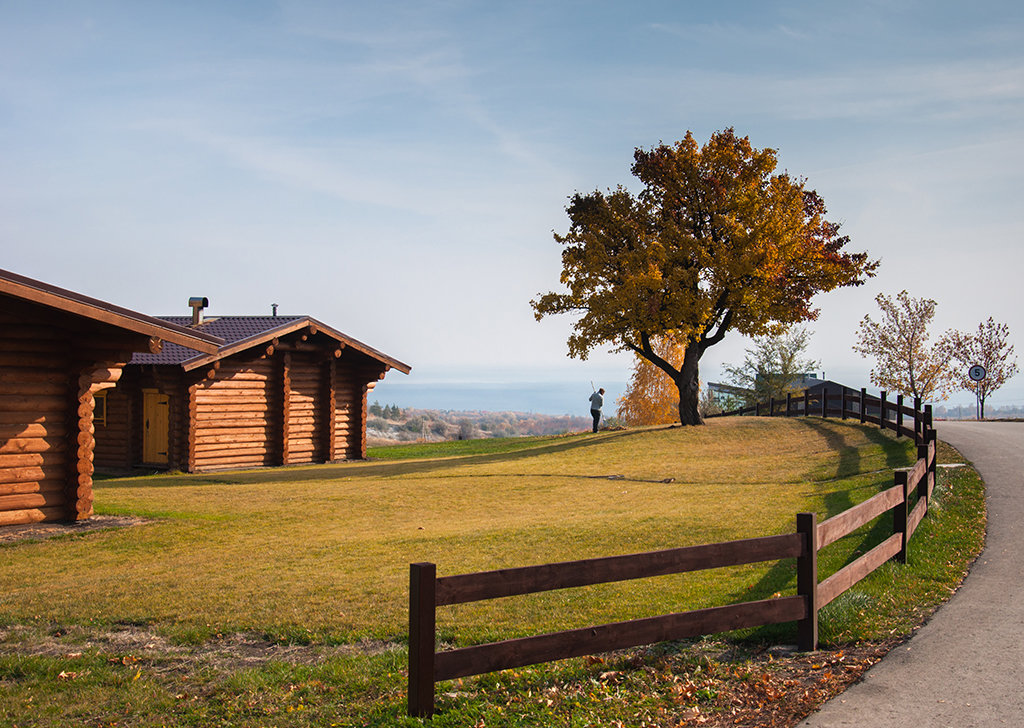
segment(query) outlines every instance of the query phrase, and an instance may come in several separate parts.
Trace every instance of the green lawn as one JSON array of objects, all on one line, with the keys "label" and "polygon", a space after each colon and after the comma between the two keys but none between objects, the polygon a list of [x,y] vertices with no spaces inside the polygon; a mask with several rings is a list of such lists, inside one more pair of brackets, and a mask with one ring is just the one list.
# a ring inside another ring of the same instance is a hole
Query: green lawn
[{"label": "green lawn", "polygon": [[[98,481],[97,513],[147,516],[145,525],[0,548],[0,720],[15,725],[60,725],[70,717],[109,716],[133,704],[131,725],[162,725],[154,716],[174,714],[173,725],[204,725],[231,715],[241,725],[364,725],[360,716],[381,715],[380,725],[393,724],[403,705],[408,563],[433,560],[439,575],[657,549],[793,531],[797,511],[816,511],[822,520],[892,484],[892,469],[913,462],[911,443],[856,424],[815,419],[732,418],[712,421],[705,427],[660,429],[450,445],[448,449],[381,451],[387,461],[189,476],[169,475]],[[726,569],[446,608],[439,613],[439,634],[444,643],[468,643],[791,593],[796,582],[792,563]],[[248,641],[309,645],[309,664],[269,661],[251,669],[192,661],[184,687],[164,677],[183,655],[208,654],[210,645],[236,645]],[[123,629],[152,634],[151,650],[125,656],[96,639]],[[869,527],[822,555],[822,578],[877,535]],[[857,600],[836,615],[835,638],[861,637]],[[26,655],[24,646],[45,636],[74,656]],[[38,694],[29,711],[25,690]]]}]

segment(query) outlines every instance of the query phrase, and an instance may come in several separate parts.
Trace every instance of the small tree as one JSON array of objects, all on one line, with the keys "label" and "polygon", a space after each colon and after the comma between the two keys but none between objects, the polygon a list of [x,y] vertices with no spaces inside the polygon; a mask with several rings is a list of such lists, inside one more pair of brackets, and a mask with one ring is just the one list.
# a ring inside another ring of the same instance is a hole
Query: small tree
[{"label": "small tree", "polygon": [[[1018,370],[1013,346],[1008,343],[1009,329],[1007,325],[997,323],[991,317],[979,325],[976,334],[966,334],[959,332],[951,332],[949,344],[951,351],[953,383],[959,388],[977,393],[979,407],[979,418],[984,419],[984,410],[986,398],[1016,374]],[[986,377],[979,382],[972,381],[968,374],[969,368],[975,365],[982,365],[986,371]]]},{"label": "small tree", "polygon": [[871,369],[870,378],[873,384],[886,390],[926,400],[942,397],[950,386],[949,362],[952,352],[950,345],[951,332],[947,332],[934,346],[928,346],[928,327],[935,314],[936,302],[931,299],[914,299],[904,289],[893,299],[881,293],[875,299],[881,311],[881,320],[876,322],[868,314],[859,322],[858,341],[852,349],[865,357],[875,357],[875,366]]},{"label": "small tree", "polygon": [[[642,356],[636,355],[632,375],[626,391],[618,401],[618,415],[626,425],[633,426],[668,424],[678,420],[679,392],[671,378],[661,369]],[[658,337],[651,345],[656,354],[674,366],[680,366],[685,352],[685,347],[670,336]]]},{"label": "small tree", "polygon": [[798,391],[800,378],[807,373],[820,368],[820,362],[804,357],[811,335],[804,327],[795,327],[782,334],[755,337],[752,347],[747,349],[743,364],[739,366],[726,365],[724,369],[730,383],[747,392],[743,404],[747,406],[773,398],[782,399],[788,393]]}]

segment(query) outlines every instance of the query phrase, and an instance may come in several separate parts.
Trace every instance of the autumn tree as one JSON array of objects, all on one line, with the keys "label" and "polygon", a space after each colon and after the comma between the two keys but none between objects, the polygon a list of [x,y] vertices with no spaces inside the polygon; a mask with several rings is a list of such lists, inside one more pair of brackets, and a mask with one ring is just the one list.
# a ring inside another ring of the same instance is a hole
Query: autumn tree
[{"label": "autumn tree", "polygon": [[[625,393],[618,401],[618,416],[625,424],[633,426],[668,424],[676,421],[678,416],[679,392],[672,379],[661,369],[642,356],[636,355],[630,382]],[[660,336],[652,340],[652,347],[657,355],[675,367],[681,366],[686,347],[669,336]]]},{"label": "autumn tree", "polygon": [[788,393],[797,392],[802,376],[821,367],[819,362],[805,357],[805,353],[809,344],[810,333],[805,327],[794,327],[783,333],[755,337],[752,346],[746,349],[744,361],[740,366],[725,365],[724,369],[728,380],[731,384],[749,393],[743,399],[744,406],[766,401],[771,398],[782,399]]},{"label": "autumn tree", "polygon": [[[810,300],[818,293],[861,283],[878,265],[864,254],[843,252],[850,239],[839,235],[839,225],[827,220],[824,200],[801,180],[776,171],[776,150],[754,148],[748,139],[729,129],[715,133],[702,148],[689,132],[679,143],[635,150],[632,172],[644,186],[636,196],[621,186],[608,192],[576,193],[568,203],[569,231],[554,238],[563,246],[561,281],[568,293],[549,292],[531,302],[537,319],[560,313],[579,314],[567,343],[570,356],[584,360],[596,345],[634,352],[667,374],[679,392],[679,417],[682,424],[699,424],[699,361],[708,348],[722,341],[731,329],[751,337],[776,332],[789,325],[817,318]],[[682,362],[676,366],[654,349],[659,337],[670,336],[684,347]]]},{"label": "autumn tree", "polygon": [[894,299],[881,293],[875,299],[881,312],[881,320],[875,321],[867,314],[860,322],[853,350],[865,357],[874,357],[875,364],[870,373],[871,382],[882,389],[928,400],[943,396],[950,386],[949,365],[952,351],[948,332],[933,345],[928,345],[929,333],[928,328],[935,314],[936,302],[931,299],[915,299],[903,289]]},{"label": "autumn tree", "polygon": [[[950,336],[950,342],[952,365],[951,369],[953,385],[977,393],[979,407],[979,417],[984,420],[984,408],[986,399],[990,394],[998,389],[1017,373],[1018,369],[1013,346],[1008,343],[1009,331],[1008,325],[996,323],[991,316],[984,322],[979,325],[977,331],[971,335],[953,331]],[[985,378],[979,382],[972,381],[967,373],[974,364],[984,366],[986,373]]]}]

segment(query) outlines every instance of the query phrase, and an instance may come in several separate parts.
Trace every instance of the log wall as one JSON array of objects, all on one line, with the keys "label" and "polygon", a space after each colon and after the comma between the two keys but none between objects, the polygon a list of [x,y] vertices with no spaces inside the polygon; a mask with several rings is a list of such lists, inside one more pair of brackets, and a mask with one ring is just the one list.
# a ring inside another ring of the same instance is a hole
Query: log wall
[{"label": "log wall", "polygon": [[329,459],[327,448],[328,440],[326,429],[328,418],[327,405],[329,398],[329,370],[322,354],[312,353],[286,354],[288,383],[286,391],[287,403],[285,418],[287,425],[287,457],[283,459],[283,464],[294,464],[323,462]]},{"label": "log wall", "polygon": [[17,525],[44,521],[85,519],[93,513],[92,481],[94,441],[93,409],[95,393],[114,386],[132,343],[115,329],[99,330],[59,312],[4,297],[0,306],[0,525]]},{"label": "log wall", "polygon": [[189,447],[188,470],[199,471],[229,468],[254,467],[277,464],[279,456],[274,435],[273,414],[279,407],[280,398],[275,392],[275,365],[271,360],[233,361],[223,360],[213,379],[205,379],[190,386],[185,392],[183,412],[191,412],[191,427],[184,428]]}]

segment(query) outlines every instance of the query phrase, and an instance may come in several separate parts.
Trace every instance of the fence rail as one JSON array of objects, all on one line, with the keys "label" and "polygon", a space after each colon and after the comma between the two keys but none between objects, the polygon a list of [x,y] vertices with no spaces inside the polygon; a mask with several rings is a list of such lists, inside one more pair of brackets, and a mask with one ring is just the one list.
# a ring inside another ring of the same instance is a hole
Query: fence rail
[{"label": "fence rail", "polygon": [[[929,406],[922,411],[918,400],[911,411],[901,401],[887,403],[884,391],[879,398],[868,398],[863,390],[858,396],[836,395],[838,408],[830,409],[831,396],[825,391],[817,400],[805,393],[800,414],[820,415],[835,412],[846,418],[851,397],[857,401],[857,417],[916,439],[919,458],[911,468],[894,472],[894,485],[855,506],[818,524],[815,513],[797,513],[795,533],[670,549],[658,551],[438,577],[434,563],[410,564],[408,713],[412,716],[428,717],[434,713],[434,686],[438,681],[671,640],[784,622],[796,622],[800,650],[817,649],[819,610],[890,559],[906,562],[910,538],[926,514],[936,479],[936,438]],[[503,597],[785,559],[797,559],[797,594],[507,640],[439,652],[436,648],[436,607]],[[893,513],[893,535],[819,583],[817,552],[887,512]],[[795,415],[794,398],[783,401],[787,415]],[[913,418],[914,429],[903,426],[904,416]],[[766,413],[775,414],[776,402],[769,402]],[[877,407],[877,417],[867,411]]]}]

